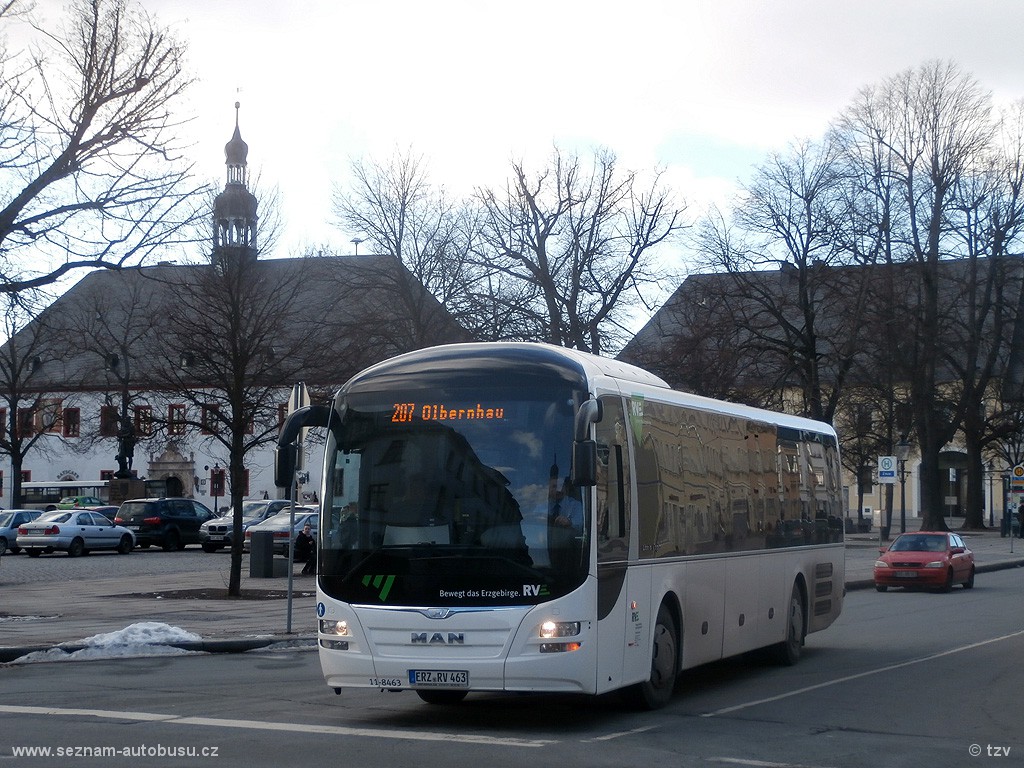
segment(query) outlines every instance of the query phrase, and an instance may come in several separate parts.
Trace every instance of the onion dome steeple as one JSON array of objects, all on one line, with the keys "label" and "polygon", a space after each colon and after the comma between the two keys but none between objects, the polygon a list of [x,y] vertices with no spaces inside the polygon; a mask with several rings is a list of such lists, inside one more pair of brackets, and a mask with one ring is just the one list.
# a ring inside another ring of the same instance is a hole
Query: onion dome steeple
[{"label": "onion dome steeple", "polygon": [[240,103],[235,102],[236,123],[232,137],[225,147],[227,174],[225,189],[214,200],[214,259],[226,257],[228,251],[237,251],[239,255],[251,260],[256,258],[257,199],[247,188],[247,164],[248,146],[241,138],[238,115]]}]

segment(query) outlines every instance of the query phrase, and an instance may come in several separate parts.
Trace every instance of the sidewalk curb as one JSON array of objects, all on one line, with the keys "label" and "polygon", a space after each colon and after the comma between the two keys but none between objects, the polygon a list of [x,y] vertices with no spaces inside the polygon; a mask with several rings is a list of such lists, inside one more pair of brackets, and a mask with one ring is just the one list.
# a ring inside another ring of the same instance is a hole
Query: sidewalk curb
[{"label": "sidewalk curb", "polygon": [[[983,564],[976,564],[976,573],[982,573],[1024,567],[1024,557],[1008,560],[1004,560]],[[846,591],[874,588],[874,583],[873,578],[847,580],[845,584]]]},{"label": "sidewalk curb", "polygon": [[[305,637],[269,636],[267,637],[249,638],[214,639],[194,641],[176,641],[149,644],[153,646],[173,647],[181,650],[210,653],[241,653],[264,648],[279,644],[290,644],[289,650],[299,650],[304,651],[316,649],[316,637]],[[8,646],[0,647],[0,664],[7,664],[31,653],[60,650],[70,654],[93,647],[83,643],[62,643],[54,645],[41,645],[18,647]]]}]

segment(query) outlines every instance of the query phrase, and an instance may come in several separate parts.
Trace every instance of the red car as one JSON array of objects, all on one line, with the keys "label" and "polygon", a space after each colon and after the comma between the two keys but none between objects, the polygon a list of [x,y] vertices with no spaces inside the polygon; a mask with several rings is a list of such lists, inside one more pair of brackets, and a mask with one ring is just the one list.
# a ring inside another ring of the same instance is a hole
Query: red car
[{"label": "red car", "polygon": [[877,591],[884,592],[889,586],[937,588],[947,592],[958,582],[968,589],[974,586],[975,568],[974,554],[956,533],[923,531],[915,533],[904,533],[897,537],[888,548],[880,550],[881,555],[874,565],[874,581]]}]

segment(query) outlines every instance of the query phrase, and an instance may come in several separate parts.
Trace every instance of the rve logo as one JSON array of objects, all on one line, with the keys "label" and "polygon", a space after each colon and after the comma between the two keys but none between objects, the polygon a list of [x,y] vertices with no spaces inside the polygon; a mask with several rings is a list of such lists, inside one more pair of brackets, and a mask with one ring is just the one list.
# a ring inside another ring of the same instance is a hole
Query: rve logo
[{"label": "rve logo", "polygon": [[367,587],[371,586],[375,589],[379,590],[379,597],[382,602],[386,602],[388,595],[394,584],[396,577],[393,575],[365,575],[362,580],[362,584]]},{"label": "rve logo", "polygon": [[522,590],[524,596],[534,596],[532,597],[546,596],[550,594],[547,585],[529,584],[524,584]]}]

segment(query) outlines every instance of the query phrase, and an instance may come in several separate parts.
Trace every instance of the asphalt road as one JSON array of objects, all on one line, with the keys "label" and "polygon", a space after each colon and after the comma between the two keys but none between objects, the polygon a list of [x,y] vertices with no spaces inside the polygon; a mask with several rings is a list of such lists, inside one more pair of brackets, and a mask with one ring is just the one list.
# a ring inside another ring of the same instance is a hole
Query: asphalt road
[{"label": "asphalt road", "polygon": [[[859,768],[1019,764],[1024,751],[1019,697],[1024,641],[1020,596],[1024,588],[1024,568],[990,573],[973,589],[944,594],[867,590],[850,593],[838,623],[810,637],[802,662],[795,668],[779,668],[756,658],[732,659],[687,672],[670,706],[655,712],[635,712],[611,698],[470,695],[460,707],[429,707],[413,695],[348,690],[337,696],[324,686],[315,652],[113,660],[0,667],[0,765],[271,766],[329,763],[374,768],[486,764],[490,768],[543,764],[567,766],[785,766]],[[53,755],[58,748],[122,750],[99,758]],[[51,757],[13,757],[14,746],[50,749]]]}]

